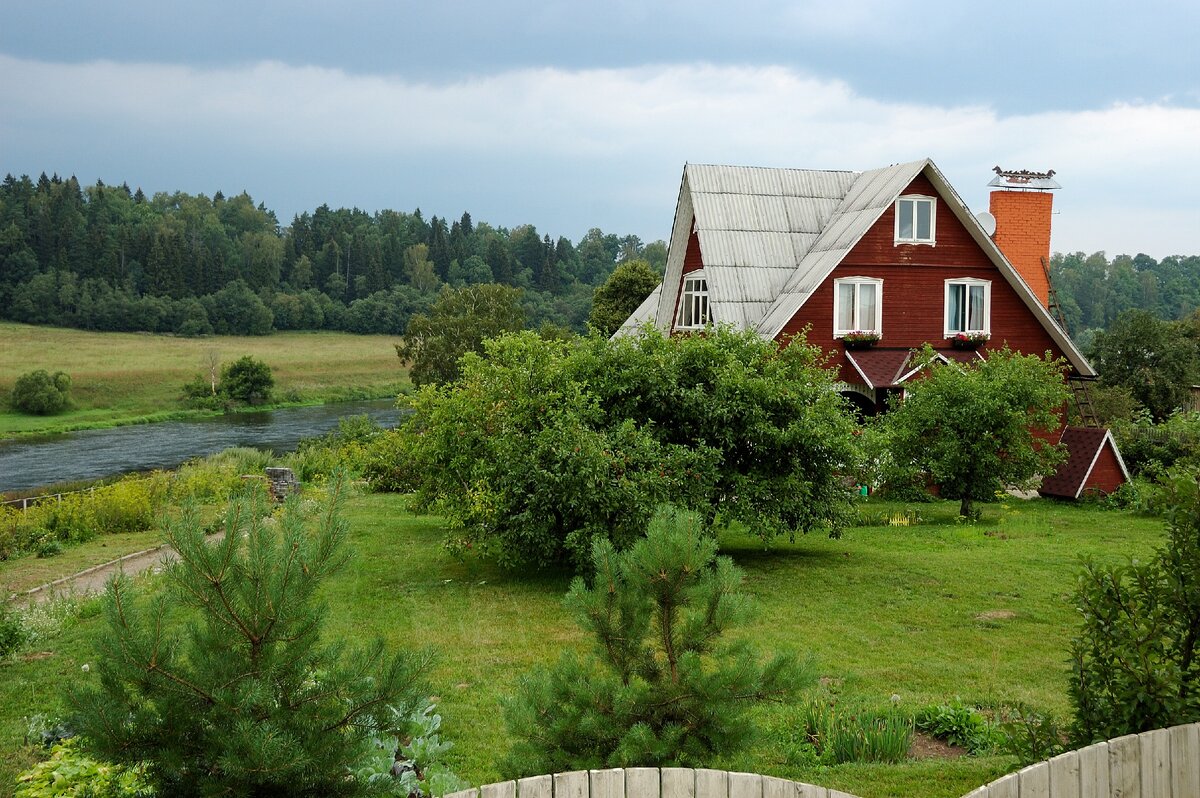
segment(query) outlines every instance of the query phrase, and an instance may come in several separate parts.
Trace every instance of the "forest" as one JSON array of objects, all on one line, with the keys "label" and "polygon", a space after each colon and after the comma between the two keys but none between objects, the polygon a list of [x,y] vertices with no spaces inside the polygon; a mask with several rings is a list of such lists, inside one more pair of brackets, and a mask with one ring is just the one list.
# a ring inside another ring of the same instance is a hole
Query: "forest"
[{"label": "forest", "polygon": [[[267,334],[276,330],[332,329],[360,333],[404,334],[412,314],[427,311],[442,287],[497,283],[520,288],[528,326],[552,325],[583,332],[596,286],[604,282],[619,262],[643,258],[661,275],[666,262],[666,244],[592,229],[577,242],[540,233],[532,223],[508,229],[474,221],[468,211],[456,220],[392,210],[373,212],[322,205],[282,226],[273,212],[244,193],[231,197],[159,192],[150,197],[126,184],[81,186],[77,179],[42,175],[36,180],[8,175],[0,186],[0,319],[96,330],[169,332],[182,335]],[[1085,349],[1125,311],[1142,310],[1162,320],[1186,319],[1200,306],[1200,255],[1163,257],[1075,253],[1053,255],[1050,271],[1068,330]]]},{"label": "forest", "polygon": [[9,176],[0,185],[0,319],[104,331],[146,331],[193,335],[218,334],[268,334],[274,330],[328,329],[362,333],[403,334],[412,315],[429,309],[441,288],[494,282],[523,289],[522,302],[530,326],[549,324],[578,331],[585,329],[594,290],[621,261],[640,257],[662,272],[667,252],[665,242],[644,243],[635,235],[619,236],[592,229],[577,242],[540,233],[531,223],[508,229],[474,221],[466,211],[457,221],[386,209],[372,214],[356,209],[322,207],[295,216],[289,225],[281,225],[273,212],[244,193],[232,197],[158,193],[149,197],[125,184],[81,186],[76,178]]}]

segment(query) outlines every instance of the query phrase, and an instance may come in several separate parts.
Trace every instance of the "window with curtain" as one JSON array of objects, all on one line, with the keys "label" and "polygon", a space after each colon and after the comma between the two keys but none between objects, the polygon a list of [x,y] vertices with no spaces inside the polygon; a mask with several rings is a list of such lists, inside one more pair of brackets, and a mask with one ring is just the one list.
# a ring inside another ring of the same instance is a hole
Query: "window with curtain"
[{"label": "window with curtain", "polygon": [[881,308],[882,280],[864,277],[835,279],[834,337],[855,331],[867,331],[881,334]]},{"label": "window with curtain", "polygon": [[946,280],[945,317],[945,332],[947,336],[959,333],[990,333],[990,281],[964,280]]}]

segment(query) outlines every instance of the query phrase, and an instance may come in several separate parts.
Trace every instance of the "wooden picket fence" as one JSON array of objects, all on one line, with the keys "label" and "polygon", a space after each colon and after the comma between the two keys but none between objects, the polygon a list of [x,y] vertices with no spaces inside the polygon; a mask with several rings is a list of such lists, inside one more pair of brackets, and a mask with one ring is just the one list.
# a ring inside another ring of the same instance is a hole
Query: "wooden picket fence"
[{"label": "wooden picket fence", "polygon": [[[1200,798],[1200,722],[1118,738],[1064,754],[1003,777],[968,794],[965,798]],[[674,768],[618,768],[542,775],[493,784],[449,794],[444,798],[857,798],[834,789],[762,775],[706,769]]]}]

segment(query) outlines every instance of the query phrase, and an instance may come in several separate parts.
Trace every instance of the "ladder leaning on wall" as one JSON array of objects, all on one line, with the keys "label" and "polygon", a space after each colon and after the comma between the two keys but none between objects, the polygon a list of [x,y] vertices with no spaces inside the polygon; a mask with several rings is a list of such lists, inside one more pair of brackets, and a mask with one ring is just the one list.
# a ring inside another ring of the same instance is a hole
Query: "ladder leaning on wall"
[{"label": "ladder leaning on wall", "polygon": [[[1100,427],[1090,395],[1089,384],[1094,381],[1095,377],[1086,377],[1073,372],[1068,377],[1068,385],[1071,391],[1073,405],[1078,415],[1080,425],[1087,427]],[[1048,295],[1047,308],[1064,333],[1067,333],[1067,326],[1064,314],[1055,289],[1048,260],[1042,256],[1041,261],[1048,287]]]}]

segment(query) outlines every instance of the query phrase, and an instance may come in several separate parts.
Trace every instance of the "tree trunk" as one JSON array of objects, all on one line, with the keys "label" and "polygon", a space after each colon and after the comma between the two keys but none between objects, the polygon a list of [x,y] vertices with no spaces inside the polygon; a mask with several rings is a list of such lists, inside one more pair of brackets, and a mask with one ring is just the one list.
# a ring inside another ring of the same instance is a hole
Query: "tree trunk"
[{"label": "tree trunk", "polygon": [[961,498],[959,515],[968,519],[972,519],[973,505],[971,497],[965,495]]}]

